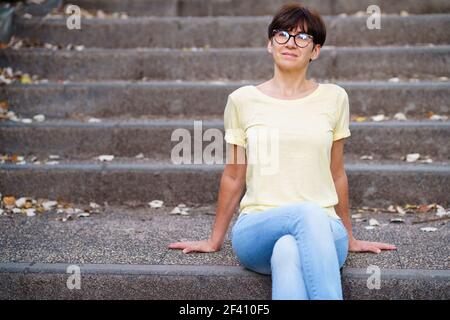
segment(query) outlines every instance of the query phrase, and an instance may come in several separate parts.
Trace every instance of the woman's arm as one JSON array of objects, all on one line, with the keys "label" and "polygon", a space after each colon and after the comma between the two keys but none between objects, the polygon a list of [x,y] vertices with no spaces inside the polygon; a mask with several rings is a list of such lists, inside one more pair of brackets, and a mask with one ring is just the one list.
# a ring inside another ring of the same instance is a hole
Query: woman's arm
[{"label": "woman's arm", "polygon": [[338,204],[334,207],[337,214],[342,220],[348,232],[349,238],[349,251],[358,252],[370,252],[379,253],[383,250],[395,250],[396,246],[385,243],[356,240],[353,235],[348,202],[348,181],[346,173],[345,173],[343,157],[344,143],[344,139],[340,139],[333,142],[331,154],[331,170],[334,182],[338,197]]},{"label": "woman's arm", "polygon": [[245,188],[246,170],[247,166],[244,148],[236,145],[231,145],[231,151],[221,178],[215,219],[211,235],[207,240],[183,242],[172,243],[168,245],[170,249],[182,249],[185,254],[193,251],[202,252],[212,252],[220,250],[237,205]]},{"label": "woman's arm", "polygon": [[227,231],[238,203],[245,188],[245,177],[246,165],[240,164],[227,164],[223,173],[221,180],[216,212],[216,216],[212,232],[210,238],[217,250],[221,248]]}]

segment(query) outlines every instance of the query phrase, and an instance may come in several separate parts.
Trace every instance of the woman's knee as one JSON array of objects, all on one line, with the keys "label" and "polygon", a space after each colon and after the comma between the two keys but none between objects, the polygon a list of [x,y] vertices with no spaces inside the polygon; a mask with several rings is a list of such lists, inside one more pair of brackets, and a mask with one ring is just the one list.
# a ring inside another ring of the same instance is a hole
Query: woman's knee
[{"label": "woman's knee", "polygon": [[301,223],[304,225],[312,226],[316,225],[319,227],[323,227],[323,225],[328,224],[328,218],[322,207],[312,202],[307,201],[305,202],[301,202],[297,204],[291,205],[289,208],[289,212],[292,216],[293,220]]},{"label": "woman's knee", "polygon": [[277,264],[277,266],[281,265],[285,266],[290,264],[298,267],[300,263],[298,246],[296,240],[292,234],[286,234],[278,239],[275,244],[273,250],[272,254],[271,261],[272,266]]}]

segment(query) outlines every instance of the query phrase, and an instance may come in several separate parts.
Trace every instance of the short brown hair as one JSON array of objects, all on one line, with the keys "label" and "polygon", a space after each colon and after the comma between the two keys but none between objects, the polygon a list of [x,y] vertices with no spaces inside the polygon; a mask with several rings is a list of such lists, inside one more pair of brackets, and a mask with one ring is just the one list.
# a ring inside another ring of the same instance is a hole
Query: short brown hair
[{"label": "short brown hair", "polygon": [[273,36],[273,29],[283,29],[288,31],[293,30],[298,26],[305,32],[313,36],[313,41],[314,45],[318,44],[322,47],[326,38],[326,28],[322,18],[318,12],[314,10],[297,3],[292,2],[284,5],[277,11],[268,27],[268,39],[271,40]]}]

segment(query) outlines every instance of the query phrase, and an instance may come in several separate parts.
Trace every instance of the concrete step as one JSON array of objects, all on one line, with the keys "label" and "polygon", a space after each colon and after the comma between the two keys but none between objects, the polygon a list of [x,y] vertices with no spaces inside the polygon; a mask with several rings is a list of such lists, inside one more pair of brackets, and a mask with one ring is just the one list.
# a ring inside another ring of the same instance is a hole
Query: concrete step
[{"label": "concrete step", "polygon": [[[146,120],[127,119],[123,120],[107,120],[97,123],[93,123],[69,120],[49,120],[27,124],[22,122],[6,121],[0,122],[0,150],[4,153],[32,153],[38,155],[53,153],[58,153],[64,156],[93,156],[101,154],[112,154],[118,156],[131,156],[151,150],[152,157],[169,160],[174,146],[181,144],[179,138],[172,140],[172,134],[178,129],[184,129],[189,131],[192,148],[198,144],[202,152],[211,142],[206,141],[202,142],[202,136],[207,129],[218,128],[217,139],[222,145],[223,154],[225,155],[223,120],[181,119],[160,119]],[[449,159],[450,153],[448,142],[450,137],[450,121],[437,121],[433,120],[413,121],[388,120],[379,122],[350,122],[350,130],[353,136],[346,143],[346,152],[359,155],[370,154],[382,154],[385,159],[399,159],[409,153],[417,152],[434,158]],[[226,157],[219,156],[223,164]]]},{"label": "concrete step", "polygon": [[[157,209],[145,207],[113,206],[105,204],[99,212],[87,218],[79,218],[63,222],[56,219],[64,215],[51,211],[30,218],[23,215],[0,216],[0,242],[2,246],[0,253],[0,299],[249,299],[253,300],[271,299],[271,275],[260,274],[245,268],[238,260],[233,251],[230,240],[230,229],[236,223],[237,213],[233,217],[221,250],[213,253],[196,253],[184,254],[179,250],[167,249],[170,242],[206,239],[210,234],[215,216],[215,206],[198,206],[191,208],[188,215],[169,215],[173,207],[167,206]],[[372,213],[365,211],[362,216],[368,220],[361,222],[353,221],[353,232],[358,239],[387,242],[397,245],[397,251],[385,251],[380,254],[350,252],[342,272],[344,299],[450,299],[448,288],[450,277],[448,259],[449,224],[441,221],[413,225],[413,221],[433,218],[434,213],[421,214],[413,213],[403,217],[406,222],[399,224],[389,223],[391,219],[399,216],[391,213]],[[69,275],[66,268],[71,265],[79,266],[81,273],[81,290],[69,290],[66,285]],[[372,274],[369,268],[378,267],[380,272],[380,288],[368,289],[368,279]],[[364,229],[371,217],[380,221],[380,226],[373,230]],[[420,227],[437,227],[436,232],[422,232]],[[350,213],[358,212],[356,207]]]},{"label": "concrete step", "polygon": [[[7,100],[11,110],[21,117],[31,117],[37,114],[44,114],[48,118],[70,118],[80,116],[105,118],[118,117],[138,118],[143,117],[173,117],[178,116],[189,117],[206,116],[222,118],[227,95],[243,85],[255,85],[259,83],[225,82],[192,82],[156,81],[150,82],[106,81],[89,83],[59,83],[53,82],[27,85],[15,84],[0,87],[0,101]],[[397,112],[402,112],[410,119],[424,119],[429,111],[441,115],[450,115],[450,108],[448,104],[448,97],[450,93],[450,82],[422,82],[341,82],[335,83],[345,88],[349,96],[351,113],[355,115],[371,116],[382,113],[392,118]]]},{"label": "concrete step", "polygon": [[[143,163],[119,162],[101,162],[93,160],[82,162],[61,163],[52,165],[34,164],[25,164],[21,165],[5,163],[0,165],[0,189],[3,193],[17,196],[24,194],[34,197],[42,197],[51,198],[62,197],[70,201],[107,201],[114,204],[130,201],[146,202],[155,199],[162,199],[172,206],[181,202],[189,204],[211,204],[216,202],[220,179],[224,164],[188,164],[180,165],[152,158]],[[421,203],[430,203],[434,202],[449,206],[448,191],[443,186],[450,185],[450,172],[448,162],[431,164],[417,163],[372,161],[367,163],[346,161],[346,170],[349,182],[351,205],[356,206],[366,205],[387,207],[392,204]]]},{"label": "concrete step", "polygon": [[[6,49],[0,52],[0,67],[6,66],[53,80],[126,80],[139,80],[145,77],[149,80],[213,80],[251,80],[268,79],[273,73],[273,65],[272,56],[263,48],[250,48],[210,49],[198,51],[186,50],[141,48],[143,49],[86,49],[81,51],[38,49],[34,48],[20,50]],[[312,63],[307,77],[330,80],[387,80],[392,77],[431,79],[450,75],[450,46],[383,47],[324,47],[318,60]]]},{"label": "concrete step", "polygon": [[[244,47],[264,47],[267,43],[267,28],[272,18],[271,16],[253,17],[238,16],[240,17],[148,17],[130,18],[126,20],[118,19],[88,19],[82,21],[82,31],[67,31],[66,19],[60,18],[43,19],[39,18],[16,20],[16,37],[34,39],[53,44],[65,46],[69,44],[91,47],[118,48],[151,47],[173,48],[192,47],[203,47],[207,46],[215,48]],[[450,30],[450,14],[433,14],[431,15],[413,15],[409,16],[389,15],[383,16],[381,29],[375,31],[367,28],[367,16],[351,16],[347,17],[331,16],[325,16],[324,20],[327,27],[327,39],[324,45],[341,46],[410,45],[427,44],[450,44],[450,34],[438,30]],[[419,32],[410,32],[418,25],[422,26]]]},{"label": "concrete step", "polygon": [[[281,5],[287,2],[286,0],[249,0],[245,1],[233,0],[211,0],[207,1],[203,0],[100,0],[93,1],[89,0],[72,0],[64,2],[78,5],[84,9],[100,9],[110,12],[116,12],[121,11],[126,12],[130,15],[177,16],[227,16],[244,15],[249,16],[272,15],[276,12]],[[399,13],[404,10],[410,13],[431,13],[450,12],[450,4],[444,0],[430,0],[426,1],[418,0],[399,0],[395,1],[381,0],[305,0],[301,2],[317,10],[322,14],[327,14],[354,13],[360,11],[366,11],[369,5],[376,5],[380,6],[381,11],[387,13]]]}]

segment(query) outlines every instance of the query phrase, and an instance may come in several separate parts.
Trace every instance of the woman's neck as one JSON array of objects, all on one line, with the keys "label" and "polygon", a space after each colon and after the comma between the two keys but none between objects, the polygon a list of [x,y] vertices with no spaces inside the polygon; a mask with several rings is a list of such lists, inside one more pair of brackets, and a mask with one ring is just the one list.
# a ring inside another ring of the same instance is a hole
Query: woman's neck
[{"label": "woman's neck", "polygon": [[315,88],[315,82],[311,80],[306,79],[306,74],[307,70],[298,70],[291,72],[283,72],[275,66],[275,72],[273,78],[268,81],[267,84],[270,90],[282,96],[289,97],[293,97],[298,96],[314,88]]}]

